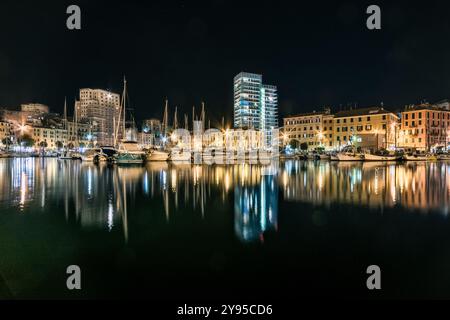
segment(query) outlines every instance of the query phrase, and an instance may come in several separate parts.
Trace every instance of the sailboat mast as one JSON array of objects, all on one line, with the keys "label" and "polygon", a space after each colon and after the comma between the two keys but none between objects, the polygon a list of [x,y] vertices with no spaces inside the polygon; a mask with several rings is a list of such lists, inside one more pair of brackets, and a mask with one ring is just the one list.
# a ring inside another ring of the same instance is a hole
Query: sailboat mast
[{"label": "sailboat mast", "polygon": [[173,129],[177,129],[178,127],[177,111],[177,107],[175,107],[174,120]]},{"label": "sailboat mast", "polygon": [[204,131],[205,125],[205,105],[203,101],[202,103],[202,107],[201,116],[200,114],[201,119],[200,119],[202,124],[202,128]]},{"label": "sailboat mast", "polygon": [[126,88],[127,82],[125,77],[124,76],[124,81],[123,98],[123,138],[125,141],[126,135]]},{"label": "sailboat mast", "polygon": [[64,129],[66,130],[68,129],[67,122],[67,105],[66,98],[65,96],[64,103]]},{"label": "sailboat mast", "polygon": [[194,132],[195,124],[195,106],[193,106],[192,111],[192,116],[193,126],[193,130]]},{"label": "sailboat mast", "polygon": [[78,121],[77,108],[77,104],[75,100],[74,105],[74,125],[76,148],[80,147],[79,146],[78,135]]}]

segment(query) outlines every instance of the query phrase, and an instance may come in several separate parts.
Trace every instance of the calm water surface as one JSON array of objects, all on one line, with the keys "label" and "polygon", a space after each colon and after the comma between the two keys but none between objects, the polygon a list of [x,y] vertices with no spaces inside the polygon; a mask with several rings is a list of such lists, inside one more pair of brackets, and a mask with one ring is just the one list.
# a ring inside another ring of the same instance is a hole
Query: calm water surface
[{"label": "calm water surface", "polygon": [[[87,164],[82,162],[31,159],[0,159],[0,298],[106,298],[129,297],[164,299],[253,297],[262,299],[283,298],[295,299],[302,296],[450,298],[450,223],[449,218],[450,162],[396,164],[392,163],[342,163],[291,161],[264,166],[253,165],[203,166],[187,164],[149,163],[144,166],[117,166]],[[366,290],[366,267],[373,263],[382,268],[382,291],[376,293]],[[66,267],[75,264],[82,268],[82,291],[73,292],[66,290]]]}]

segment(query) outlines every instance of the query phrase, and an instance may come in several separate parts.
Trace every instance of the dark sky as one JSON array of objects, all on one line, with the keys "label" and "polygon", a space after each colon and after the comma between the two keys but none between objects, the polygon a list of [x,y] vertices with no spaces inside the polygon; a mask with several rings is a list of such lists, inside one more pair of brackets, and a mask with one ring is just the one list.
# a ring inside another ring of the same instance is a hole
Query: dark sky
[{"label": "dark sky", "polygon": [[[351,104],[366,106],[383,103],[394,108],[425,99],[434,101],[450,97],[450,7],[443,2],[423,1],[416,5],[411,2],[319,1],[304,4],[300,1],[236,1],[214,0],[201,2],[168,0],[164,1],[40,1],[2,0],[0,4],[0,106],[13,107],[25,102],[39,102],[47,104],[55,111],[61,111],[65,95],[72,104],[81,87],[103,88],[121,92],[123,74],[128,78],[130,98],[137,118],[161,116],[165,97],[169,98],[171,106],[179,105],[180,112],[191,112],[192,105],[199,106],[202,100],[206,101],[209,115],[214,122],[224,115],[232,119],[232,82],[234,75],[241,71],[263,73],[265,83],[278,85],[281,115],[313,110],[325,105],[331,105],[337,110]],[[374,3],[380,5],[382,12],[382,30],[372,32],[366,28],[366,7]],[[82,11],[82,31],[70,31],[66,29],[66,7],[71,4],[78,4]]]}]

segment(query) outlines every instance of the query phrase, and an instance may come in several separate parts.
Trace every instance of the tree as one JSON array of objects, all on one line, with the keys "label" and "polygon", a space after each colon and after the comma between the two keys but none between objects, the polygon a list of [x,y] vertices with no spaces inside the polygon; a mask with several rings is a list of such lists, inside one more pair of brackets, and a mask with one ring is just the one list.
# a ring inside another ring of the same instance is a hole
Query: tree
[{"label": "tree", "polygon": [[61,141],[56,141],[56,143],[55,144],[58,149],[62,149],[64,145],[63,144]]},{"label": "tree", "polygon": [[45,141],[41,141],[39,144],[40,147],[42,148],[46,148],[48,145],[49,144]]},{"label": "tree", "polygon": [[305,142],[304,142],[300,144],[300,149],[304,151],[308,150],[308,144]]},{"label": "tree", "polygon": [[27,134],[23,134],[18,140],[19,144],[25,147],[32,147],[35,143],[34,139],[29,135]]},{"label": "tree", "polygon": [[10,148],[9,147],[12,143],[11,138],[5,137],[7,138],[2,139],[2,144],[6,146],[6,149]]},{"label": "tree", "polygon": [[299,141],[294,139],[290,141],[289,144],[292,149],[296,149],[299,148],[300,143],[299,142]]}]

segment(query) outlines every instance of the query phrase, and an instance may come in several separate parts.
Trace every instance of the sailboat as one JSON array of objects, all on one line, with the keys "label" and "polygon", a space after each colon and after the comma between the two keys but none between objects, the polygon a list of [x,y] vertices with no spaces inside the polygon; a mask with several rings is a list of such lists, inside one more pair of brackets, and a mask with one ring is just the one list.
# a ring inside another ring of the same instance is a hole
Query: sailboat
[{"label": "sailboat", "polygon": [[[167,161],[169,158],[169,152],[166,151],[162,149],[150,149],[146,155],[146,161]],[[163,118],[163,134],[165,135],[167,127],[168,111],[168,101],[166,98],[165,107]]]},{"label": "sailboat", "polygon": [[[58,153],[58,160],[73,160],[72,153],[70,150],[67,150],[67,146],[59,155]],[[68,131],[67,118],[67,105],[66,100],[65,98],[64,105],[64,128],[67,132]]]},{"label": "sailboat", "polygon": [[134,120],[133,121],[133,126],[130,130],[130,134],[127,138],[125,122],[126,118],[126,80],[124,77],[124,86],[122,98],[122,104],[123,108],[121,108],[118,121],[118,125],[116,131],[115,136],[117,139],[118,133],[118,129],[120,125],[121,117],[121,113],[123,112],[122,126],[124,139],[119,143],[117,155],[115,160],[117,164],[143,164],[145,157],[145,152],[141,150],[137,142],[135,137],[135,133]]}]

